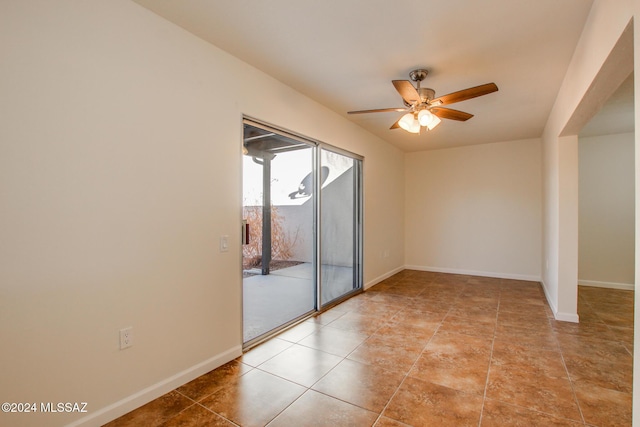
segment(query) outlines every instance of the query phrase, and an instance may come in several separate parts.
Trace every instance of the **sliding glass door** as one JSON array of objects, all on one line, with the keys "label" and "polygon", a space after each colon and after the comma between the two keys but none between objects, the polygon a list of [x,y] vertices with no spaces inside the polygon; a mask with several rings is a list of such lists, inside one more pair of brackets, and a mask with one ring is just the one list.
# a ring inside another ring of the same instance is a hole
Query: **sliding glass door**
[{"label": "sliding glass door", "polygon": [[244,125],[243,150],[243,343],[247,347],[362,288],[361,238],[361,160],[356,156],[246,118]]},{"label": "sliding glass door", "polygon": [[321,189],[320,200],[320,249],[321,307],[334,302],[360,289],[362,285],[361,276],[361,247],[360,240],[361,216],[360,189],[361,161],[348,155],[322,146],[320,153],[321,169],[328,171],[328,177]]},{"label": "sliding glass door", "polygon": [[317,310],[315,234],[314,228],[316,203],[313,189],[315,184],[314,163],[315,146],[253,125],[245,124],[243,153],[243,220],[246,224],[243,251],[243,342],[248,343]]}]

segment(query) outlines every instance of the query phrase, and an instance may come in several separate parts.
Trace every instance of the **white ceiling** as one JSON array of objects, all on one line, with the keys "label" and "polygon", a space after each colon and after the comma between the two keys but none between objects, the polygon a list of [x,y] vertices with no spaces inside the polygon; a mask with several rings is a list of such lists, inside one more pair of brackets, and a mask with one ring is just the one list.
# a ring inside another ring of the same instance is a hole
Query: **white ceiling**
[{"label": "white ceiling", "polygon": [[[447,0],[345,0],[339,1],[263,0],[133,0],[323,104],[364,128],[406,151],[413,151],[539,137],[553,104],[591,6],[593,0]],[[430,74],[422,85],[435,89],[437,96],[494,81],[499,88],[499,92],[450,105],[455,108],[476,115],[467,122],[444,120],[435,130],[417,135],[389,128],[403,113],[378,113],[362,115],[346,115],[347,110],[402,107],[403,103],[390,81],[396,79],[408,79],[409,71],[418,68],[427,68]]]}]

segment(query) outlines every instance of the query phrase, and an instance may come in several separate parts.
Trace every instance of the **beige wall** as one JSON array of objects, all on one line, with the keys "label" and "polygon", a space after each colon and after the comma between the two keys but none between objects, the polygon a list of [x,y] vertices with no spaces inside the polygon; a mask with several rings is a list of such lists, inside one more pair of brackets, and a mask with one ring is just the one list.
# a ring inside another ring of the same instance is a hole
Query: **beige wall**
[{"label": "beige wall", "polygon": [[634,250],[635,240],[634,147],[634,133],[587,137],[579,137],[579,284],[633,289],[635,264]]},{"label": "beige wall", "polygon": [[632,0],[610,1],[595,0],[543,133],[542,137],[543,157],[543,239],[542,270],[543,285],[550,305],[557,319],[578,322],[577,309],[578,253],[578,158],[577,135],[584,124],[588,121],[629,74],[633,66],[633,35],[628,26],[634,13]]},{"label": "beige wall", "polygon": [[[369,285],[403,266],[404,154],[299,93],[127,0],[88,2],[79,0],[39,1],[0,1],[0,49],[3,63],[0,84],[0,335],[0,388],[3,401],[89,402],[88,426],[101,424],[238,355],[242,346],[240,250],[242,114],[246,114],[364,156],[365,198],[365,280]],[[79,419],[81,415],[22,415],[0,414],[0,425],[62,425]],[[118,329],[128,326],[134,327],[135,346],[122,352],[118,348]],[[230,235],[230,252],[219,252],[219,236]],[[390,256],[378,259],[384,249]]]},{"label": "beige wall", "polygon": [[541,158],[539,139],[495,143],[406,154],[406,238],[405,249],[407,266],[411,268],[533,280],[540,280],[541,190]]},{"label": "beige wall", "polygon": [[[577,135],[582,127],[593,116],[631,71],[640,69],[640,32],[632,28],[631,20],[640,13],[640,0],[623,0],[617,1],[595,0],[590,14],[557,97],[543,133],[543,239],[542,272],[543,285],[550,305],[557,319],[577,321],[578,245],[578,148]],[[635,217],[635,273],[640,275],[640,213],[638,207],[640,184],[640,173],[639,140],[637,132],[635,136]],[[634,393],[633,400],[634,426],[640,426],[640,393]],[[638,347],[635,343],[634,367],[640,363]],[[640,374],[634,376],[634,390],[640,388]],[[640,100],[640,90],[636,84],[635,99]],[[640,312],[636,312],[636,331],[640,330],[638,322]],[[639,117],[640,109],[636,104],[635,112],[636,122]],[[636,311],[639,306],[640,294],[636,293]]]},{"label": "beige wall", "polygon": [[[405,203],[418,188],[404,180],[404,154],[293,90],[127,0],[92,2],[76,0],[0,1],[0,45],[3,72],[0,87],[0,335],[2,339],[0,390],[5,401],[87,401],[90,409],[88,425],[98,425],[235,356],[241,347],[240,207],[241,203],[241,117],[246,114],[365,156],[365,283],[369,286],[405,265],[405,228],[408,236],[420,219],[407,211],[405,227]],[[596,1],[543,135],[543,250],[540,264],[546,292],[556,314],[575,315],[575,285],[571,278],[577,278],[577,233],[570,224],[577,224],[577,139],[563,134],[640,2],[636,0]],[[457,265],[442,259],[445,268],[495,272],[504,268],[496,258],[476,260],[462,253]],[[21,425],[62,425],[77,420],[79,416],[30,414],[19,419]],[[135,345],[126,351],[118,351],[118,329],[127,326],[135,327]],[[229,253],[218,252],[218,237],[228,233],[231,243]],[[525,264],[504,273],[534,275],[537,270]],[[515,158],[518,142],[496,144]],[[482,233],[472,227],[473,238],[471,252],[481,246]],[[407,253],[406,264],[429,266],[431,259],[414,259]],[[483,220],[493,226],[490,206],[483,206]],[[442,159],[450,161],[459,153],[443,149]],[[0,425],[14,423],[9,414],[0,414]],[[640,186],[640,176],[636,167],[636,194]],[[418,171],[408,163],[407,176]],[[635,415],[639,406],[637,392],[634,397]],[[415,239],[406,245],[414,252]],[[429,208],[406,203],[407,208]]]}]

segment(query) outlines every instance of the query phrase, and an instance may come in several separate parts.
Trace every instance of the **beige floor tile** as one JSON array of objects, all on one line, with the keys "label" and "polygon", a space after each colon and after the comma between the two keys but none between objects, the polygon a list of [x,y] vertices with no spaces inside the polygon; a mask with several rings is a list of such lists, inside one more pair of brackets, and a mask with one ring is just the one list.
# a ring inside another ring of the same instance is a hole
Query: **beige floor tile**
[{"label": "beige floor tile", "polygon": [[427,307],[426,309],[414,308],[405,308],[395,314],[390,320],[392,323],[416,325],[419,324],[429,324],[440,323],[445,318],[445,314],[441,311],[430,311]]},{"label": "beige floor tile", "polygon": [[366,341],[346,358],[366,364],[407,373],[411,368],[420,355],[424,347],[423,343],[399,343],[396,341],[389,341],[382,338],[372,337]]},{"label": "beige floor tile", "polygon": [[372,338],[379,338],[391,342],[396,342],[400,344],[407,343],[411,343],[424,346],[432,337],[440,325],[440,323],[430,322],[417,322],[413,324],[409,323],[404,323],[400,324],[394,323],[387,324],[378,329],[372,336]]},{"label": "beige floor tile", "polygon": [[258,366],[258,369],[275,375],[306,387],[310,387],[340,362],[342,358],[338,356],[325,352],[296,344]]},{"label": "beige floor tile", "polygon": [[315,390],[377,413],[380,413],[393,395],[404,378],[403,373],[361,363],[345,359],[311,388]]},{"label": "beige floor tile", "polygon": [[503,427],[507,426],[512,427],[578,427],[583,426],[582,422],[555,417],[544,413],[490,399],[485,400],[482,416],[481,427]]},{"label": "beige floor tile", "polygon": [[296,426],[315,427],[338,426],[371,426],[376,421],[378,414],[337,399],[325,395],[309,389],[307,392],[279,415],[273,422],[268,425],[271,427],[287,427]]},{"label": "beige floor tile", "polygon": [[454,427],[477,426],[480,418],[483,399],[481,395],[466,393],[443,386],[409,377],[403,383],[383,414],[385,416],[413,426],[427,426]]},{"label": "beige floor tile", "polygon": [[633,362],[631,356],[628,356],[626,361],[598,358],[568,354],[564,354],[564,360],[571,380],[575,382],[587,381],[598,385],[602,387],[628,393],[632,392],[633,374]]},{"label": "beige floor tile", "polygon": [[253,367],[257,366],[293,345],[293,343],[278,338],[274,338],[257,346],[242,355],[239,359],[242,363]]},{"label": "beige floor tile", "polygon": [[344,357],[350,353],[367,339],[368,335],[352,331],[334,328],[330,326],[326,326],[300,341],[299,344],[308,347],[321,350],[328,353]]},{"label": "beige floor tile", "polygon": [[194,404],[194,402],[176,391],[172,391],[140,407],[105,425],[105,427],[135,427],[145,425],[154,426],[162,423],[175,416],[188,407]]},{"label": "beige floor tile", "polygon": [[401,422],[384,416],[380,416],[374,425],[374,427],[412,427],[407,424]]},{"label": "beige floor tile", "polygon": [[498,400],[540,412],[581,422],[581,416],[570,381],[565,378],[553,378],[521,370],[507,369],[501,366],[492,365],[489,375],[486,396],[491,399]]},{"label": "beige floor tile", "polygon": [[305,392],[306,388],[260,370],[254,369],[212,395],[204,399],[201,404],[216,413],[233,422],[242,426],[264,426]]},{"label": "beige floor tile", "polygon": [[516,370],[528,372],[532,374],[557,378],[568,378],[564,363],[560,351],[542,349],[540,348],[522,346],[501,342],[494,343],[491,365],[493,367],[499,367],[505,371]]},{"label": "beige floor tile", "polygon": [[492,340],[485,338],[474,337],[466,335],[438,332],[426,346],[422,354],[409,373],[409,376],[442,385],[454,389],[482,395],[486,385],[491,353]]},{"label": "beige floor tile", "polygon": [[246,373],[253,368],[236,360],[234,360],[212,371],[201,376],[178,388],[177,391],[193,400],[198,401],[207,396],[217,391],[236,378]]},{"label": "beige floor tile", "polygon": [[198,404],[194,404],[162,424],[158,427],[232,427],[236,425],[217,414],[209,410]]},{"label": "beige floor tile", "polygon": [[631,424],[633,353],[633,292],[579,286],[579,323],[555,321],[539,283],[524,281],[406,270],[364,292],[284,332],[238,358],[117,419],[106,426],[190,427],[195,426],[361,426],[396,427],[419,426],[510,426],[579,427],[627,426]]},{"label": "beige floor tile", "polygon": [[449,312],[448,315],[467,319],[472,322],[496,323],[498,311],[494,309],[476,308],[470,308],[457,306],[453,306]]},{"label": "beige floor tile", "polygon": [[507,343],[511,343],[523,346],[547,349],[553,350],[558,349],[558,341],[555,335],[550,328],[525,328],[501,323],[497,324],[495,338],[496,342]]},{"label": "beige floor tile", "polygon": [[609,389],[587,382],[578,382],[575,386],[576,395],[585,420],[587,424],[598,426],[630,426],[632,419],[632,394]]},{"label": "beige floor tile", "polygon": [[386,323],[386,319],[379,319],[372,315],[367,315],[351,312],[347,312],[347,313],[326,325],[340,329],[356,332],[368,335],[372,334],[379,328]]},{"label": "beige floor tile", "polygon": [[306,321],[299,324],[279,334],[277,338],[287,341],[296,343],[316,332],[322,329],[323,325],[319,323]]},{"label": "beige floor tile", "polygon": [[494,338],[496,324],[492,322],[487,323],[485,322],[477,322],[469,321],[469,319],[453,316],[447,316],[443,321],[439,329],[440,332],[447,332],[489,338]]}]

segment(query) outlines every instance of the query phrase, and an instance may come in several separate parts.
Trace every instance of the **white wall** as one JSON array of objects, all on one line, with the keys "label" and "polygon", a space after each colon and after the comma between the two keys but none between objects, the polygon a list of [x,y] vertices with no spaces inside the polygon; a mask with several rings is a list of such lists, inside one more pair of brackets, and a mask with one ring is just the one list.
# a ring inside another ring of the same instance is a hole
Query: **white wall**
[{"label": "white wall", "polygon": [[541,156],[539,139],[495,143],[406,154],[406,239],[405,250],[407,267],[412,268],[534,280],[540,280],[541,192]]},{"label": "white wall", "polygon": [[[543,220],[543,283],[548,300],[557,319],[577,321],[578,242],[577,235],[573,236],[575,225],[578,221],[577,194],[577,135],[583,126],[593,116],[630,72],[634,70],[636,81],[640,67],[640,32],[629,23],[640,15],[640,0],[595,0],[590,14],[543,133],[543,199],[544,203]],[[636,131],[635,138],[635,246],[635,274],[640,274],[640,211],[639,207],[640,179],[640,139]],[[635,392],[633,398],[633,426],[640,426],[640,393]],[[640,334],[640,294],[636,293],[635,332]],[[640,335],[635,337],[634,366],[640,366]],[[640,389],[640,374],[634,376],[634,390]],[[640,85],[635,85],[635,102],[640,102]],[[565,141],[570,145],[570,155],[563,154]],[[636,123],[640,118],[640,109],[636,103],[635,112]],[[562,202],[566,195],[571,192],[566,203]],[[565,257],[570,262],[559,262]]]},{"label": "white wall", "polygon": [[635,242],[634,133],[587,137],[579,137],[579,284],[634,289],[635,255],[634,248]]},{"label": "white wall", "polygon": [[[0,1],[0,51],[3,57],[0,84],[0,236],[0,391],[3,401],[89,402],[88,426],[101,424],[238,355],[242,345],[240,251],[242,114],[246,114],[365,156],[365,281],[371,284],[403,266],[403,153],[275,80],[127,0],[89,2],[78,0]],[[63,425],[88,414],[0,414],[0,425]],[[126,325],[134,328],[135,344],[131,349],[118,350],[118,330]],[[230,252],[219,253],[218,238],[224,234],[230,235]],[[387,248],[391,256],[378,263],[378,253]]]},{"label": "white wall", "polygon": [[543,238],[542,277],[547,298],[556,318],[560,320],[577,321],[578,243],[578,160],[577,135],[581,128],[598,110],[633,69],[633,34],[628,25],[633,15],[633,4],[631,0],[610,1],[595,0],[543,133]]}]

